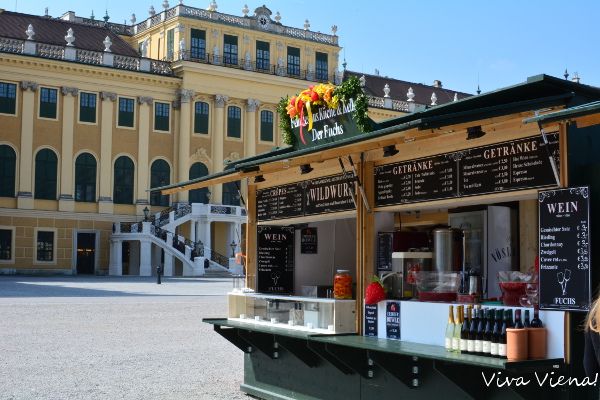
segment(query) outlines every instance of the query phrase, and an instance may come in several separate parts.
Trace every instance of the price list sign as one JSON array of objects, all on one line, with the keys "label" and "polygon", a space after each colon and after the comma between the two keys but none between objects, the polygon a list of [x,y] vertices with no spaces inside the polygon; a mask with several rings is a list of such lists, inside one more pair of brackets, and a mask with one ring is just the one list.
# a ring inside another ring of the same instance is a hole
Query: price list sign
[{"label": "price list sign", "polygon": [[558,162],[558,134],[547,134],[549,142],[546,149],[541,137],[537,136],[501,143],[494,145],[476,148],[465,151],[459,162],[460,168],[460,195],[466,196],[514,190],[532,187],[540,187],[557,185],[549,159],[549,154]]},{"label": "price list sign", "polygon": [[451,154],[447,154],[404,162],[380,166],[375,168],[376,184],[376,205],[381,206],[455,197],[457,190],[457,164]]},{"label": "price list sign", "polygon": [[264,220],[271,220],[295,217],[303,215],[303,196],[304,192],[301,184],[291,184],[257,191],[257,219],[261,221]]},{"label": "price list sign", "polygon": [[305,215],[321,214],[349,210],[355,209],[352,199],[352,195],[354,192],[354,181],[347,179],[342,175],[335,175],[306,181],[304,210]]},{"label": "price list sign", "polygon": [[294,227],[283,227],[257,226],[257,292],[264,293],[293,294],[294,288]]},{"label": "price list sign", "polygon": [[563,189],[540,191],[538,196],[539,208],[539,247],[540,269],[539,284],[540,308],[554,310],[588,311],[591,303],[590,277],[591,254],[590,249],[589,200],[589,187],[575,187]]}]

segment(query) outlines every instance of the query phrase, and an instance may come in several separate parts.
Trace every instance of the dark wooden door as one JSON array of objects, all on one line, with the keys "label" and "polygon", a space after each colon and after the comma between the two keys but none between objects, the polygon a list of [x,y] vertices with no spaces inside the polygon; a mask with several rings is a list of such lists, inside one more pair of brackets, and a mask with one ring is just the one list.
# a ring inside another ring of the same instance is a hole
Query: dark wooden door
[{"label": "dark wooden door", "polygon": [[95,260],[95,233],[77,233],[77,274],[94,274]]}]

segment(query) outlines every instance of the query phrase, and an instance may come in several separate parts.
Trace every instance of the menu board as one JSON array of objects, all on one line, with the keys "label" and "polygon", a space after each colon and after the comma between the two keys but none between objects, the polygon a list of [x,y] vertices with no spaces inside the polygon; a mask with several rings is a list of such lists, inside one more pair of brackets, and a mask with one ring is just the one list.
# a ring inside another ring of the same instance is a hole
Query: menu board
[{"label": "menu board", "polygon": [[257,292],[264,293],[293,294],[294,288],[294,227],[257,226]]},{"label": "menu board", "polygon": [[452,197],[456,196],[457,189],[457,162],[448,154],[418,159],[400,163],[381,166],[375,168],[376,184],[376,206],[383,206],[392,204],[407,203]]},{"label": "menu board", "polygon": [[461,151],[379,166],[375,168],[375,205],[379,207],[398,204],[411,203],[531,188],[555,186],[556,182],[550,161],[549,154],[559,164],[558,133],[551,133],[547,135],[549,145],[543,145],[543,138],[539,135]]},{"label": "menu board", "polygon": [[377,324],[378,326],[378,304],[372,305],[365,305],[365,315],[364,313],[365,318],[364,331],[365,329],[364,336],[370,336],[377,337],[378,333]]},{"label": "menu board", "polygon": [[307,181],[306,183],[304,211],[305,215],[321,214],[354,209],[354,204],[352,198],[352,194],[354,194],[354,180],[350,180],[341,175],[334,175]]},{"label": "menu board", "polygon": [[549,148],[544,148],[542,136],[536,136],[468,150],[459,161],[460,181],[460,195],[464,196],[475,195],[526,188],[557,185],[549,158],[550,153],[558,163],[558,134],[548,134]]},{"label": "menu board", "polygon": [[584,311],[589,311],[591,300],[590,279],[591,253],[590,249],[589,198],[589,187],[574,187],[563,189],[540,191],[538,196],[539,208],[539,253],[540,265],[539,288],[540,309]]},{"label": "menu board", "polygon": [[301,254],[318,254],[318,236],[317,232],[318,232],[316,227],[309,227],[301,229],[301,239],[300,244],[301,250]]},{"label": "menu board", "polygon": [[264,221],[282,219],[350,210],[355,208],[352,198],[354,191],[354,177],[347,178],[339,174],[261,190],[257,190],[256,197],[257,221]]},{"label": "menu board", "polygon": [[377,271],[392,271],[392,263],[393,241],[393,232],[379,232],[377,236]]},{"label": "menu board", "polygon": [[291,184],[257,191],[257,197],[256,204],[258,220],[270,220],[295,217],[303,215],[303,200],[304,192],[303,187],[299,184]]},{"label": "menu board", "polygon": [[400,303],[393,301],[388,301],[386,305],[386,337],[389,339],[401,339],[400,334]]}]

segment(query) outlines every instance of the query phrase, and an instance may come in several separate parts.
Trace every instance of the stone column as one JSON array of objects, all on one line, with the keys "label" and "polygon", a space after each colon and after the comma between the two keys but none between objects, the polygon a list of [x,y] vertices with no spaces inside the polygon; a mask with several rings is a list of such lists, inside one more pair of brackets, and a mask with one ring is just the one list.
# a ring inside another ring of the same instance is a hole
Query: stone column
[{"label": "stone column", "polygon": [[[225,95],[215,95],[215,106],[214,121],[212,135],[212,149],[211,153],[212,163],[212,173],[223,171],[224,147],[224,143],[225,133],[224,129],[225,125],[225,115],[224,108],[229,98]],[[211,195],[210,202],[214,204],[220,204],[222,201],[222,185],[216,185],[211,188]]]},{"label": "stone column", "polygon": [[17,207],[23,209],[34,209],[33,195],[32,172],[35,168],[33,161],[33,126],[35,110],[35,93],[38,87],[38,83],[27,81],[21,82],[22,94],[22,116],[19,173],[19,184],[17,196]]},{"label": "stone column", "polygon": [[74,188],[74,176],[73,147],[74,125],[76,118],[76,114],[75,110],[76,104],[76,100],[78,93],[78,88],[62,87],[63,100],[62,133],[61,159],[60,164],[61,168],[60,183],[59,211],[74,211],[74,202],[73,198]]},{"label": "stone column", "polygon": [[174,261],[174,257],[170,254],[172,253],[165,252],[164,265],[164,276],[173,276],[174,268],[173,269]]},{"label": "stone column", "polygon": [[111,240],[110,251],[110,256],[109,275],[114,276],[122,276],[122,240]]},{"label": "stone column", "polygon": [[[188,180],[189,176],[190,145],[191,131],[191,101],[194,95],[193,90],[181,89],[178,92],[180,107],[179,147],[178,162],[178,181],[180,182]],[[183,191],[178,193],[178,202],[188,202],[188,191]]]},{"label": "stone column", "polygon": [[151,253],[151,244],[152,244],[150,240],[140,240],[140,276],[152,276]]},{"label": "stone column", "polygon": [[111,186],[112,170],[112,143],[114,112],[114,103],[117,99],[117,94],[110,92],[100,92],[101,101],[101,139],[99,195],[98,199],[99,203],[99,213],[113,214],[112,188]]},{"label": "stone column", "polygon": [[246,120],[246,128],[245,133],[243,137],[244,143],[244,157],[252,156],[256,154],[256,138],[257,134],[256,129],[256,113],[257,109],[260,104],[260,101],[253,99],[247,99]]},{"label": "stone column", "polygon": [[137,174],[136,209],[136,215],[143,215],[143,210],[149,203],[148,201],[149,193],[145,191],[149,188],[149,170],[150,168],[148,159],[149,147],[150,125],[151,108],[153,104],[153,98],[144,96],[138,97],[139,111],[138,149],[137,166]]},{"label": "stone column", "polygon": [[191,241],[195,243],[196,241],[196,222],[193,220],[191,220],[190,223],[190,237],[189,235],[190,241]]}]

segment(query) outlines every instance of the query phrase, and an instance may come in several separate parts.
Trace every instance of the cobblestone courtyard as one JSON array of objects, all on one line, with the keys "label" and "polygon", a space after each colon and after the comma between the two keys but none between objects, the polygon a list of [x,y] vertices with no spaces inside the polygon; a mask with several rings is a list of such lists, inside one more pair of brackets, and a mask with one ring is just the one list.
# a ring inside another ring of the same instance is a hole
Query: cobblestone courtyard
[{"label": "cobblestone courtyard", "polygon": [[67,277],[11,277],[0,277],[0,399],[238,399],[247,398],[238,390],[242,377],[243,354],[212,330],[212,326],[201,322],[202,318],[226,316],[226,292],[232,288],[231,279],[167,279],[159,286],[151,278]]}]

